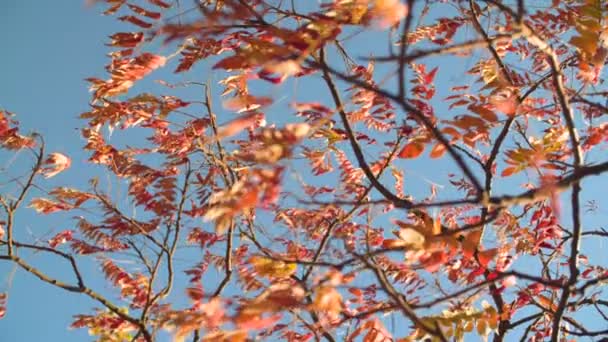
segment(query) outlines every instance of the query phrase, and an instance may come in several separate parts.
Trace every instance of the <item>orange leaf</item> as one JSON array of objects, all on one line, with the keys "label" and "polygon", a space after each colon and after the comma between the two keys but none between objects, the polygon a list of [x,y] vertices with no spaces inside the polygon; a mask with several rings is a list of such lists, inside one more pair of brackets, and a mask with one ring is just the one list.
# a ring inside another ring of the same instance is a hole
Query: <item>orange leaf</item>
[{"label": "orange leaf", "polygon": [[431,158],[439,158],[444,155],[446,151],[446,146],[441,143],[437,143],[432,149],[430,155]]},{"label": "orange leaf", "polygon": [[504,169],[501,174],[502,177],[507,177],[512,175],[518,172],[519,172],[518,167],[514,166],[511,166]]},{"label": "orange leaf", "polygon": [[487,121],[490,122],[496,122],[498,119],[497,115],[491,110],[483,106],[475,105],[469,105],[468,109],[477,114]]},{"label": "orange leaf", "polygon": [[478,260],[481,266],[486,267],[487,267],[490,262],[495,258],[498,252],[499,251],[495,248],[487,250],[478,252]]},{"label": "orange leaf", "polygon": [[260,329],[267,328],[273,325],[281,319],[282,314],[277,314],[264,318],[257,316],[249,316],[244,319],[238,320],[237,324],[238,328],[246,330],[255,330]]},{"label": "orange leaf", "polygon": [[406,16],[408,12],[408,7],[398,0],[375,0],[374,4],[371,10],[372,15],[377,23],[382,28],[387,28],[397,24]]},{"label": "orange leaf", "polygon": [[557,305],[549,298],[543,295],[538,295],[537,300],[541,306],[543,306],[545,309],[550,310],[554,312],[557,310]]},{"label": "orange leaf", "polygon": [[408,144],[399,152],[398,157],[406,159],[410,159],[418,157],[424,150],[424,146],[422,143],[418,142],[412,142]]},{"label": "orange leaf", "polygon": [[331,315],[336,315],[342,311],[342,298],[339,292],[335,288],[326,286],[321,286],[316,290],[316,294],[313,302],[311,305],[311,309],[321,312],[326,312]]},{"label": "orange leaf", "polygon": [[408,245],[407,242],[404,241],[400,239],[384,239],[382,243],[382,247],[386,249],[394,249],[407,246]]},{"label": "orange leaf", "polygon": [[461,135],[458,131],[458,130],[452,127],[448,126],[446,127],[444,127],[441,131],[442,133],[447,134],[452,136],[452,141],[457,140]]},{"label": "orange leaf", "polygon": [[443,251],[437,251],[433,253],[423,262],[423,266],[427,271],[432,273],[437,271],[440,267],[448,261],[448,255]]},{"label": "orange leaf", "polygon": [[481,230],[477,230],[471,232],[465,236],[463,241],[462,242],[462,247],[463,253],[466,258],[472,258],[479,245],[481,237]]}]

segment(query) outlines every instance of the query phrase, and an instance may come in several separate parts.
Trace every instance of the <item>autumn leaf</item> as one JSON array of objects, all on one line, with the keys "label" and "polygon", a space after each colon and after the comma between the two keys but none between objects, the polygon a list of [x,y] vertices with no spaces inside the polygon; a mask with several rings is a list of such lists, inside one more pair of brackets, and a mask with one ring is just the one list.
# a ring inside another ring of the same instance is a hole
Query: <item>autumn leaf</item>
[{"label": "autumn leaf", "polygon": [[43,163],[43,166],[40,171],[43,173],[45,178],[50,178],[62,172],[71,166],[71,161],[68,157],[63,154],[59,153],[51,153]]},{"label": "autumn leaf", "polygon": [[444,144],[442,143],[437,143],[432,149],[430,155],[431,158],[439,158],[443,156],[447,150]]},{"label": "autumn leaf", "polygon": [[297,270],[297,265],[292,263],[288,263],[259,256],[255,256],[250,259],[250,262],[253,266],[257,273],[263,276],[270,278],[285,278],[291,276]]},{"label": "autumn leaf", "polygon": [[152,28],[153,24],[145,21],[135,16],[130,15],[126,16],[123,16],[118,19],[135,25],[139,27],[147,29]]},{"label": "autumn leaf", "polygon": [[313,302],[310,306],[312,310],[326,313],[332,317],[334,317],[339,314],[342,310],[342,297],[338,291],[335,288],[327,286],[323,286],[316,289]]},{"label": "autumn leaf", "polygon": [[162,8],[167,9],[171,7],[171,4],[163,1],[161,0],[146,0],[150,3],[157,6]]},{"label": "autumn leaf", "polygon": [[423,144],[419,142],[411,142],[404,146],[404,148],[399,152],[398,157],[406,159],[411,159],[416,158],[421,155],[421,154],[424,150],[424,144]]},{"label": "autumn leaf", "polygon": [[491,110],[486,108],[486,107],[478,105],[469,105],[468,109],[477,114],[484,119],[489,122],[493,123],[498,121],[498,118],[496,114]]},{"label": "autumn leaf", "polygon": [[516,166],[508,166],[510,167],[506,167],[501,173],[501,176],[504,177],[508,177],[520,171],[520,168]]},{"label": "autumn leaf", "polygon": [[237,326],[239,329],[243,329],[248,331],[262,329],[267,328],[274,324],[280,320],[282,316],[281,314],[277,314],[263,318],[259,316],[248,316],[245,318],[237,318]]},{"label": "autumn leaf", "polygon": [[371,15],[378,24],[380,28],[387,28],[392,26],[398,23],[407,15],[408,9],[406,5],[399,0],[374,0],[371,8],[367,14]]},{"label": "autumn leaf", "polygon": [[50,191],[49,194],[54,196],[58,200],[62,202],[73,202],[73,207],[78,207],[85,202],[90,199],[95,197],[91,194],[74,189],[70,188],[63,187],[59,187]]},{"label": "autumn leaf", "polygon": [[505,88],[501,88],[494,90],[490,96],[490,103],[498,110],[505,114],[510,116],[515,114],[519,105],[519,100],[516,93],[514,89],[507,87]]},{"label": "autumn leaf", "polygon": [[421,259],[421,263],[425,270],[431,273],[438,271],[448,260],[448,256],[446,252],[442,251],[435,251],[428,256]]},{"label": "autumn leaf", "polygon": [[110,36],[111,41],[108,45],[117,47],[128,48],[134,48],[142,42],[144,38],[144,32],[119,32]]},{"label": "autumn leaf", "polygon": [[223,102],[224,108],[240,113],[242,112],[255,110],[269,105],[274,101],[268,97],[258,97],[251,95],[243,95],[241,96],[237,96]]},{"label": "autumn leaf", "polygon": [[552,312],[556,312],[557,310],[558,305],[548,297],[541,294],[536,297],[537,300],[540,305],[544,308]]},{"label": "autumn leaf", "polygon": [[222,126],[218,128],[217,139],[220,140],[229,137],[233,136],[241,132],[241,131],[254,125],[258,119],[259,114],[255,113],[250,113],[241,116]]},{"label": "autumn leaf", "polygon": [[47,199],[41,198],[34,198],[30,203],[29,207],[34,209],[38,212],[44,214],[48,214],[60,211],[72,209],[72,206],[62,202],[55,202]]},{"label": "autumn leaf", "polygon": [[487,267],[490,262],[495,258],[498,253],[498,249],[494,248],[482,251],[478,251],[477,255],[477,259],[478,259],[480,265],[484,267]]},{"label": "autumn leaf", "polygon": [[148,10],[142,7],[132,4],[127,4],[128,7],[134,12],[139,15],[147,17],[151,19],[157,20],[161,18],[161,13],[153,11]]},{"label": "autumn leaf", "polygon": [[49,247],[54,248],[61,244],[63,244],[67,242],[72,241],[73,237],[73,231],[71,230],[66,230],[59,233],[53,237],[48,241]]}]

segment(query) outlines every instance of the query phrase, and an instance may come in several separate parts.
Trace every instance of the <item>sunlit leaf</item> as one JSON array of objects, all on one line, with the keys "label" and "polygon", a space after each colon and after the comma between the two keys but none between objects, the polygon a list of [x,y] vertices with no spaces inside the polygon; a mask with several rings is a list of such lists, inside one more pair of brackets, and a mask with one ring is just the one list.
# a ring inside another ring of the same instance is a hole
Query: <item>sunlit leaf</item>
[{"label": "sunlit leaf", "polygon": [[404,148],[400,151],[398,155],[400,158],[411,159],[416,158],[421,155],[424,150],[424,144],[423,144],[419,142],[411,142],[404,146]]}]

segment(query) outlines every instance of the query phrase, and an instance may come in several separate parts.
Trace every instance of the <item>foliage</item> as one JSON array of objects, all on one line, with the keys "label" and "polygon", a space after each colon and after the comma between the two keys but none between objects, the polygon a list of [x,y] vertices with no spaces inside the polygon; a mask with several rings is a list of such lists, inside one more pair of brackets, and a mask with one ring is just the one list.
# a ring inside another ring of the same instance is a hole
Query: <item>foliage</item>
[{"label": "foliage", "polygon": [[[606,238],[607,232],[582,221],[600,208],[596,202],[583,213],[583,181],[608,170],[603,154],[608,136],[602,70],[608,51],[607,4],[598,0],[555,0],[551,2],[354,0],[325,1],[199,0],[189,9],[185,3],[156,0],[99,0],[97,5],[130,28],[110,35],[107,78],[88,77],[92,96],[89,110],[81,114],[88,163],[99,165],[109,182],[91,179],[89,188],[79,189],[62,176],[71,173],[70,151],[46,153],[43,137],[22,135],[12,113],[0,111],[0,145],[7,156],[29,151],[34,158],[31,167],[0,193],[0,258],[58,288],[90,298],[98,308],[74,316],[73,328],[86,328],[97,341],[155,341],[162,330],[169,330],[176,341],[246,341],[251,339],[401,341],[502,340],[567,341],[583,336],[605,336],[607,298],[601,287],[608,277],[602,255],[594,256],[587,237]],[[33,213],[41,215],[68,215],[73,221],[49,237],[21,235],[17,217]],[[74,279],[59,279],[29,263],[30,252],[59,258],[70,267]],[[82,263],[95,262],[110,291],[81,275]],[[158,94],[137,91],[137,85],[169,71],[176,73],[157,83]],[[0,292],[0,318],[5,315],[9,296]],[[52,177],[66,186],[46,189],[45,178]],[[109,134],[125,137],[128,144],[110,143]],[[109,190],[112,185],[126,191],[127,201]],[[217,83],[197,79],[209,71]],[[389,325],[391,318],[399,322],[397,329]]]}]

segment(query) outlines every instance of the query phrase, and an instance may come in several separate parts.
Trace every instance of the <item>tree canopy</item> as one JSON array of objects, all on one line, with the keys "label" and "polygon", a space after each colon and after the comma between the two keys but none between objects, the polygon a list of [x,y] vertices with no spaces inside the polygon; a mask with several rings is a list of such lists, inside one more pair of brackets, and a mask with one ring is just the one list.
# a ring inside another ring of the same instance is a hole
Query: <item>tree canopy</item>
[{"label": "tree canopy", "polygon": [[[44,137],[18,125],[18,116],[5,109],[0,111],[0,159],[21,161],[0,169],[0,260],[33,277],[28,278],[65,291],[65,296],[87,298],[96,309],[75,313],[71,327],[86,329],[95,341],[242,341],[265,340],[308,341],[454,341],[490,339],[494,341],[574,341],[583,338],[608,338],[608,297],[603,288],[608,276],[601,244],[608,234],[597,218],[608,164],[605,152],[608,135],[608,105],[602,71],[608,52],[608,4],[598,0],[509,1],[487,0],[346,0],[320,1],[250,0],[96,0],[90,5],[124,24],[124,32],[108,32],[108,65],[91,67],[91,105],[81,113],[83,149],[103,177],[71,173],[73,151],[46,151]],[[47,214],[64,218],[64,226],[25,234],[18,217]],[[68,277],[32,262],[32,255],[52,259],[71,271]],[[0,316],[9,315],[10,292],[0,293]],[[78,187],[65,175],[87,179],[89,186]],[[46,186],[50,177],[57,177],[63,186]]]}]

